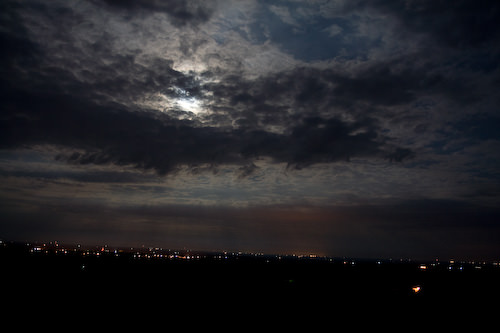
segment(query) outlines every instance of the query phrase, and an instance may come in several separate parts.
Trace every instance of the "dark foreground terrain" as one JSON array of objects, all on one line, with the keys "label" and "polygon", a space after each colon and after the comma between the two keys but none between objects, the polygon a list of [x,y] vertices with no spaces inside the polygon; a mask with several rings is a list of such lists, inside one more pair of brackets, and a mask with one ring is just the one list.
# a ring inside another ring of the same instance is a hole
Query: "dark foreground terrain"
[{"label": "dark foreground terrain", "polygon": [[12,302],[22,307],[42,308],[49,304],[65,308],[77,306],[104,307],[129,307],[160,304],[166,304],[192,307],[201,304],[251,304],[256,300],[267,306],[291,305],[297,302],[323,307],[345,300],[352,302],[367,300],[431,300],[459,302],[466,300],[497,300],[500,295],[500,268],[497,263],[475,263],[445,262],[419,263],[404,261],[354,260],[350,259],[285,256],[267,256],[259,254],[225,253],[198,253],[173,251],[160,249],[109,249],[104,247],[87,250],[79,248],[65,248],[57,244],[19,244],[2,242],[0,249],[1,269],[4,291],[4,302]]}]

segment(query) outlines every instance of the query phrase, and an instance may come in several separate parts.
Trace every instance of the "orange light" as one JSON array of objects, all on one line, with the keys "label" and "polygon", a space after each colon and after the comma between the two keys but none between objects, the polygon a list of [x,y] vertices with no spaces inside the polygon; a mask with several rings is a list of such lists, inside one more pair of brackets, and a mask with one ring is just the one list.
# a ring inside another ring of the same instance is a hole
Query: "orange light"
[{"label": "orange light", "polygon": [[416,286],[412,287],[413,292],[415,293],[419,293],[421,289],[421,287],[419,286]]}]

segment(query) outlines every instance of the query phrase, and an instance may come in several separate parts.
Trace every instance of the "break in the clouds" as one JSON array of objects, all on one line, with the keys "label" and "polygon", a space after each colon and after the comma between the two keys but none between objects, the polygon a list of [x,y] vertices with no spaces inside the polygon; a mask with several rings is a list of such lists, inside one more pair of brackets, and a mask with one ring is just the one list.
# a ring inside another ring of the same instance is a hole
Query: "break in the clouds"
[{"label": "break in the clouds", "polygon": [[[393,208],[396,217],[378,231],[381,242],[406,224],[399,207],[419,207],[423,201],[441,203],[467,204],[470,210],[496,206],[498,202],[500,151],[499,79],[500,31],[498,20],[500,7],[496,2],[446,1],[128,1],[91,0],[75,2],[3,1],[0,18],[0,88],[0,174],[3,180],[1,195],[12,204],[7,217],[34,207],[50,206],[55,221],[69,215],[63,207],[68,192],[81,204],[115,207],[118,215],[126,208],[146,205],[155,211],[147,215],[167,225],[156,209],[169,206],[185,215],[179,205],[190,207],[217,206],[218,210],[254,207],[279,205],[284,208],[302,203],[306,212],[331,210],[335,207],[359,207],[359,219],[366,222],[366,210],[378,221]],[[478,223],[476,232],[499,233],[495,223]],[[286,226],[265,217],[267,233],[275,233],[279,224],[285,234]],[[321,222],[326,235],[333,235],[335,214],[328,214],[331,223]],[[245,242],[258,248],[263,243],[250,230]],[[427,223],[415,223],[421,237],[433,232]],[[12,237],[24,237],[19,228],[9,227]],[[219,220],[216,230],[237,228]],[[387,208],[370,211],[367,204]],[[215,238],[226,245],[223,232]],[[489,250],[498,252],[498,246],[483,246]],[[251,228],[248,220],[239,232]],[[74,223],[83,231],[86,223]],[[293,228],[299,235],[305,226]],[[204,232],[194,228],[201,239]],[[345,244],[346,252],[356,251]],[[118,222],[113,228],[122,230]]]}]

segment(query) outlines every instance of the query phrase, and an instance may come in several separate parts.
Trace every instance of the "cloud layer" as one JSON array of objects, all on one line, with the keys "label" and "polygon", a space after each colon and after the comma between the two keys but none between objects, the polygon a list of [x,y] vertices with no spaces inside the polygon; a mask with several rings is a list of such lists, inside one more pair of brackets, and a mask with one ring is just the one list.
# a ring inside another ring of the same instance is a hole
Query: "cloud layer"
[{"label": "cloud layer", "polygon": [[463,202],[476,207],[492,207],[498,203],[500,148],[499,83],[499,5],[494,1],[477,3],[469,1],[336,1],[126,1],[92,0],[75,3],[7,0],[0,5],[0,75],[0,176],[6,181],[2,196],[9,197],[9,191],[36,197],[28,185],[34,181],[59,203],[70,183],[118,206],[147,201],[132,193],[139,193],[156,205],[215,204],[241,207],[268,203],[290,205],[302,200],[315,207],[342,205],[366,207],[367,201],[393,209],[398,220],[403,217],[392,203],[419,200]]}]

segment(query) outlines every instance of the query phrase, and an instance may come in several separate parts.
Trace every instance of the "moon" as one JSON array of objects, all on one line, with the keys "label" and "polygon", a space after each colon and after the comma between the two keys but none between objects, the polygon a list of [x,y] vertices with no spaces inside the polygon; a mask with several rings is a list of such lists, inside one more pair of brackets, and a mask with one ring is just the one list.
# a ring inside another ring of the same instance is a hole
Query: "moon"
[{"label": "moon", "polygon": [[201,104],[196,98],[192,97],[181,97],[175,102],[176,104],[181,110],[194,113],[196,115],[202,112]]},{"label": "moon", "polygon": [[[148,108],[157,110],[160,112],[174,112],[175,116],[184,119],[191,119],[193,116],[198,117],[208,113],[208,108],[205,100],[197,96],[190,95],[185,89],[175,87],[167,94],[160,92],[147,96],[143,99],[139,100],[139,104]],[[181,111],[181,113],[174,111]]]}]

